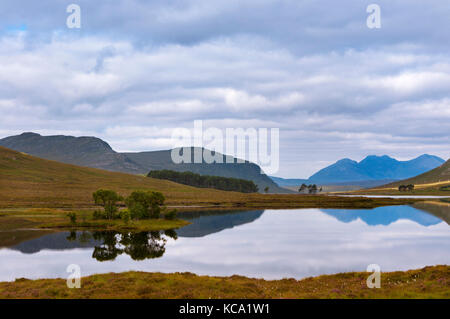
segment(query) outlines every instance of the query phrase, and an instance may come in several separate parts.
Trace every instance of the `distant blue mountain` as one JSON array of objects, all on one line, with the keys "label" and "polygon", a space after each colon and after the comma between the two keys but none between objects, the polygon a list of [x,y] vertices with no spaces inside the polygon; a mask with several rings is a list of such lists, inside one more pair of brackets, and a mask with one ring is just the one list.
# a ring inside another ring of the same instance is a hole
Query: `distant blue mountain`
[{"label": "distant blue mountain", "polygon": [[308,179],[288,179],[277,177],[269,176],[277,185],[282,186],[298,186],[304,183],[308,183]]},{"label": "distant blue mountain", "polygon": [[365,209],[357,210],[327,209],[321,209],[322,212],[333,217],[342,222],[347,223],[360,219],[370,226],[382,225],[386,226],[401,219],[413,221],[423,226],[430,226],[438,224],[442,222],[441,219],[428,213],[410,206],[390,206],[386,207],[381,207],[369,210]]},{"label": "distant blue mountain", "polygon": [[338,183],[360,181],[389,180],[400,180],[405,179],[419,175],[435,168],[441,165],[446,161],[436,156],[424,154],[414,159],[407,161],[399,161],[386,155],[382,156],[371,155],[359,162],[349,159],[343,159],[319,171],[310,177],[308,181],[313,181],[316,183]]}]

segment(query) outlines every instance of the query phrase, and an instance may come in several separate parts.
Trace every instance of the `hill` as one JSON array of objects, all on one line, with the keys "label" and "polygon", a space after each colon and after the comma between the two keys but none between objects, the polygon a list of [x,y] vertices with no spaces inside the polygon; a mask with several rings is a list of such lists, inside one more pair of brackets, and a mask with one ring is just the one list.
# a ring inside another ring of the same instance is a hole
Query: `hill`
[{"label": "hill", "polygon": [[412,203],[412,201],[363,198],[352,198],[325,196],[314,196],[290,194],[260,194],[256,193],[248,194],[211,189],[197,188],[164,180],[155,179],[147,177],[72,165],[48,160],[0,147],[0,208],[23,208],[27,207],[44,208],[69,208],[80,209],[93,207],[92,193],[99,188],[115,189],[121,196],[126,196],[135,190],[147,190],[160,191],[165,195],[167,204],[174,206],[187,206],[217,208],[310,208],[314,207],[331,208],[370,208],[385,205]]},{"label": "hill", "polygon": [[140,189],[158,190],[164,193],[172,203],[199,202],[209,197],[224,197],[220,193],[229,193],[208,189],[199,189],[163,180],[154,179],[146,177],[77,166],[44,159],[0,147],[0,206],[5,207],[29,206],[44,207],[64,207],[71,206],[78,207],[93,206],[92,193],[99,188],[112,188],[124,196],[129,195],[133,190]]},{"label": "hill", "polygon": [[308,179],[295,179],[285,178],[270,176],[271,179],[278,185],[283,187],[290,186],[298,186],[304,183],[306,184],[309,182]]},{"label": "hill", "polygon": [[253,181],[262,193],[265,187],[269,187],[269,193],[289,193],[290,191],[280,187],[266,175],[261,173],[261,168],[257,165],[247,161],[244,163],[237,163],[237,159],[233,157],[233,163],[226,163],[226,155],[220,154],[216,156],[222,156],[223,163],[217,163],[207,164],[206,162],[198,163],[194,163],[194,152],[199,148],[191,148],[191,163],[187,163],[175,164],[171,158],[171,150],[166,150],[150,152],[130,153],[123,153],[132,161],[143,167],[147,167],[148,171],[159,170],[170,170],[180,172],[184,172],[189,171],[197,174],[242,179]]},{"label": "hill", "polygon": [[167,150],[133,153],[119,153],[113,150],[109,144],[98,138],[94,137],[52,136],[44,136],[34,133],[23,133],[23,134],[0,139],[0,146],[22,152],[45,159],[76,165],[132,174],[146,174],[153,170],[161,170],[165,169],[183,172],[190,171],[202,175],[206,175],[245,179],[253,181],[261,191],[268,186],[270,193],[287,193],[291,191],[279,187],[266,175],[261,173],[261,167],[251,162],[237,163],[237,159],[233,159],[234,164],[217,163],[211,164],[204,163],[174,164],[171,158],[171,150]]},{"label": "hill", "polygon": [[312,175],[309,180],[318,183],[337,183],[363,181],[386,180],[399,180],[409,178],[423,173],[442,165],[444,160],[435,156],[424,154],[412,160],[406,161],[399,161],[386,155],[382,156],[377,156],[371,155],[359,162],[349,159],[342,159]]},{"label": "hill", "polygon": [[445,182],[450,182],[450,160],[449,160],[438,167],[431,170],[427,172],[411,178],[386,185],[386,187],[397,187],[400,185],[415,184],[413,185],[422,184],[429,184]]},{"label": "hill", "polygon": [[0,140],[0,146],[25,153],[42,158],[75,165],[128,173],[143,173],[144,169],[132,161],[124,155],[116,152],[111,148],[109,144],[98,138],[94,137],[52,136],[44,136],[34,133],[24,133],[20,135],[8,137]]}]

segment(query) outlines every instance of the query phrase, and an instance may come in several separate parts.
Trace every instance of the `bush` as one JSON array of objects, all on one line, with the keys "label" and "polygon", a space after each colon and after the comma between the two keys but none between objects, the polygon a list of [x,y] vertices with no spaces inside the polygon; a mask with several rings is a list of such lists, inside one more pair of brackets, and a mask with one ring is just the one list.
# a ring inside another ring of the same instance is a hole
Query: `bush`
[{"label": "bush", "polygon": [[131,215],[129,210],[127,209],[124,210],[120,212],[120,218],[125,222],[123,223],[128,224],[131,218]]},{"label": "bush", "polygon": [[93,193],[93,197],[95,202],[97,205],[101,205],[104,207],[106,220],[107,219],[113,219],[116,217],[115,214],[117,211],[117,202],[118,202],[124,199],[115,192],[111,190],[108,190],[100,189]]},{"label": "bush", "polygon": [[407,185],[400,185],[398,188],[399,191],[413,191],[415,187],[413,184],[409,184]]},{"label": "bush", "polygon": [[72,213],[68,213],[67,216],[68,217],[69,217],[71,223],[74,224],[76,223],[77,217],[75,213],[71,212]]},{"label": "bush", "polygon": [[177,215],[177,210],[175,209],[169,211],[164,214],[164,218],[168,220],[172,220],[176,219]]},{"label": "bush", "polygon": [[94,220],[103,219],[105,218],[105,214],[103,213],[99,210],[95,210],[93,213],[93,218]]},{"label": "bush", "polygon": [[156,219],[160,217],[161,212],[161,208],[164,204],[165,199],[162,193],[157,192],[145,191],[134,191],[125,201],[128,208],[133,219],[147,219],[152,218]]}]

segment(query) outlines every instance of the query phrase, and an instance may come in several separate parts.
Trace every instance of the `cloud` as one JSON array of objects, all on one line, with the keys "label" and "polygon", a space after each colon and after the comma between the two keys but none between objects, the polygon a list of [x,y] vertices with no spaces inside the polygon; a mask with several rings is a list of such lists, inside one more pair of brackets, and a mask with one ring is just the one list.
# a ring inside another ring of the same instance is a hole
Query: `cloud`
[{"label": "cloud", "polygon": [[[141,1],[79,1],[82,11],[82,29],[77,31],[65,28],[65,5],[54,1],[15,1],[5,0],[0,7],[5,14],[0,25],[0,123],[2,136],[28,131],[57,134],[95,135],[105,139],[117,150],[136,151],[170,147],[171,130],[177,127],[191,128],[195,119],[203,119],[206,125],[220,127],[280,127],[281,176],[306,177],[326,163],[331,163],[342,157],[360,159],[368,154],[385,154],[406,158],[425,152],[448,158],[450,72],[448,17],[450,7],[439,1],[379,2],[382,9],[382,29],[370,31],[365,25],[365,5],[347,1],[245,1]],[[26,25],[27,29],[11,30],[11,25]]]}]

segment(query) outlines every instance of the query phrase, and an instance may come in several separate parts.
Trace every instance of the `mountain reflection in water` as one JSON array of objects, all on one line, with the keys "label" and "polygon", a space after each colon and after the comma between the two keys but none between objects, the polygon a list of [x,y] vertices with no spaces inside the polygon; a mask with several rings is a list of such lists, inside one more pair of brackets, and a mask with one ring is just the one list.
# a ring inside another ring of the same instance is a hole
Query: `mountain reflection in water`
[{"label": "mountain reflection in water", "polygon": [[0,251],[0,280],[13,280],[17,278],[65,278],[67,265],[72,263],[79,264],[85,276],[91,274],[128,271],[191,272],[202,275],[229,276],[235,274],[265,279],[295,278],[349,271],[364,271],[370,263],[378,263],[384,271],[415,269],[425,266],[450,263],[450,230],[448,223],[450,212],[448,203],[431,204],[422,202],[413,206],[396,206],[362,210],[302,209],[229,212],[197,212],[179,215],[193,223],[176,231],[132,233],[102,232],[62,232],[47,234],[27,240],[24,236],[15,236],[24,240]]}]

